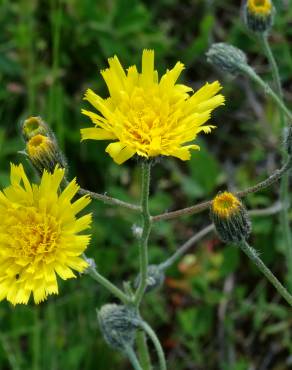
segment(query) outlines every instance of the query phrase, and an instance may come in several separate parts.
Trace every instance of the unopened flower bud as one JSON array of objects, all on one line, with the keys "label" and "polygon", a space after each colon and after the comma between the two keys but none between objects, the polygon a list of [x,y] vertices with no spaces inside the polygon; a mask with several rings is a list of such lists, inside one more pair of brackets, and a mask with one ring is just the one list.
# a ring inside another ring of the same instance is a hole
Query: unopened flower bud
[{"label": "unopened flower bud", "polygon": [[39,135],[39,134],[47,136],[50,132],[50,130],[46,123],[38,116],[31,116],[24,121],[22,127],[22,133],[25,140],[26,141],[27,141],[34,136]]},{"label": "unopened flower bud", "polygon": [[212,202],[211,207],[211,218],[214,223],[217,232],[219,237],[223,242],[230,243],[238,243],[243,240],[247,239],[251,231],[251,224],[247,212],[245,208],[241,202],[236,196],[229,192],[226,191],[217,195]]},{"label": "unopened flower bud", "polygon": [[66,168],[66,164],[62,154],[56,142],[53,138],[39,134],[38,134],[28,139],[26,146],[26,150],[27,154],[33,165],[41,175],[44,169],[49,172],[53,172],[57,164],[62,168]]},{"label": "unopened flower bud", "polygon": [[[165,277],[163,270],[157,265],[149,265],[147,271],[146,292],[149,292],[158,288],[161,287],[164,281]],[[138,275],[135,281],[135,285],[137,288],[140,282],[140,275]]]},{"label": "unopened flower bud", "polygon": [[134,308],[130,308],[122,305],[112,304],[107,304],[102,307],[98,313],[98,319],[101,331],[105,340],[109,346],[115,349],[124,350],[126,346],[133,346],[135,338],[136,326],[135,322],[138,318],[136,312]]},{"label": "unopened flower bud", "polygon": [[259,33],[264,33],[270,30],[273,24],[274,14],[275,11],[271,0],[247,0],[245,4],[243,13],[245,22],[247,26],[252,32]]},{"label": "unopened flower bud", "polygon": [[224,43],[214,43],[210,48],[206,54],[208,62],[217,67],[223,71],[235,75],[241,71],[241,67],[247,65],[247,60],[246,56],[244,52],[238,48],[228,44]]}]

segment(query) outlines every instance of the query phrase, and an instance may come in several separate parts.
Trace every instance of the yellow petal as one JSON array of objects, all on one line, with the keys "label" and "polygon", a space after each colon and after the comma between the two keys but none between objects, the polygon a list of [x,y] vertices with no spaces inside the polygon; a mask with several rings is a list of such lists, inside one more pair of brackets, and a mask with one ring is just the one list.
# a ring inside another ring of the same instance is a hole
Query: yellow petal
[{"label": "yellow petal", "polygon": [[96,140],[105,140],[116,139],[116,137],[114,133],[110,132],[100,128],[86,128],[80,130],[81,134],[81,141],[89,139]]},{"label": "yellow petal", "polygon": [[135,154],[135,150],[132,149],[127,146],[126,146],[120,142],[116,142],[108,145],[106,149],[106,152],[110,154],[110,155],[114,160],[117,164],[121,164],[130,158]]}]

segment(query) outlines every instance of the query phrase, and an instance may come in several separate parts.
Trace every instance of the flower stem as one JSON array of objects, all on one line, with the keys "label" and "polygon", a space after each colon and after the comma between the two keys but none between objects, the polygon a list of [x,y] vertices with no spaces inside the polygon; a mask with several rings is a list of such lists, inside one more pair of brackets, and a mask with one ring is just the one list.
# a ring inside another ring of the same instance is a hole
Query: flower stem
[{"label": "flower stem", "polygon": [[[197,233],[190,238],[176,250],[176,252],[158,266],[161,270],[165,270],[172,266],[178,260],[196,243],[215,230],[214,224],[210,224],[202,229]],[[248,211],[248,214],[252,217],[263,217],[273,215],[281,211],[283,207],[279,201],[273,205],[269,207],[262,209],[256,209]]]},{"label": "flower stem", "polygon": [[130,361],[132,365],[135,370],[143,370],[132,347],[128,346],[126,346],[124,350],[125,354],[128,356],[129,360]]},{"label": "flower stem", "polygon": [[81,188],[80,188],[78,192],[81,195],[89,195],[91,198],[99,200],[107,204],[115,206],[119,206],[125,208],[138,212],[142,211],[141,210],[141,207],[137,205],[125,202],[115,198],[102,194],[94,192]]},{"label": "flower stem", "polygon": [[98,272],[94,267],[89,266],[87,270],[87,273],[96,281],[110,292],[115,296],[121,300],[124,304],[128,304],[131,303],[131,299],[118,288],[103,276],[100,274]]},{"label": "flower stem", "polygon": [[138,331],[137,334],[137,344],[139,355],[140,361],[142,365],[143,370],[152,370],[151,361],[150,357],[147,343],[145,333],[141,331]]},{"label": "flower stem", "polygon": [[[275,170],[273,174],[264,180],[257,184],[246,189],[233,193],[237,196],[241,198],[246,196],[249,194],[257,192],[271,185],[277,181],[291,168],[292,163],[292,159],[289,155],[285,164],[279,169]],[[163,220],[168,220],[177,218],[186,215],[192,215],[203,211],[209,208],[211,204],[212,200],[210,200],[195,205],[190,207],[184,208],[176,211],[168,212],[158,215],[152,217],[152,222],[157,222]]]},{"label": "flower stem", "polygon": [[138,308],[140,304],[144,294],[146,288],[147,282],[148,255],[148,241],[151,229],[151,216],[149,210],[149,193],[150,181],[151,163],[144,161],[142,164],[142,185],[141,204],[142,210],[143,228],[142,235],[140,241],[140,278],[139,285],[135,294],[134,301],[135,306]]},{"label": "flower stem", "polygon": [[253,68],[248,65],[240,65],[241,71],[245,74],[260,86],[264,91],[267,94],[271,97],[278,107],[287,117],[291,122],[292,120],[292,114],[291,112],[286,106],[281,99],[270,87],[265,81],[263,81],[261,77],[255,72]]},{"label": "flower stem", "polygon": [[279,281],[274,275],[271,271],[263,262],[260,258],[255,250],[244,240],[239,244],[240,247],[243,251],[255,264],[259,269],[272,284],[276,289],[281,296],[287,301],[290,306],[292,306],[292,296],[287,290]]},{"label": "flower stem", "polygon": [[146,332],[151,339],[156,350],[158,356],[160,368],[160,370],[166,370],[166,362],[163,350],[159,340],[152,328],[144,321],[139,321],[138,325]]},{"label": "flower stem", "polygon": [[[280,216],[280,221],[282,225],[282,230],[283,230],[286,249],[287,258],[288,276],[288,285],[292,290],[292,237],[290,228],[289,215],[290,198],[289,197],[289,175],[285,174],[281,179],[280,190],[280,197],[283,207]],[[283,94],[279,70],[268,40],[268,36],[265,34],[260,37],[262,45],[271,68],[275,85],[276,91],[282,102],[283,102]],[[281,109],[279,109],[280,119],[282,128],[286,128],[287,126],[286,118]],[[285,159],[286,154],[284,151],[283,155],[283,159]]]}]

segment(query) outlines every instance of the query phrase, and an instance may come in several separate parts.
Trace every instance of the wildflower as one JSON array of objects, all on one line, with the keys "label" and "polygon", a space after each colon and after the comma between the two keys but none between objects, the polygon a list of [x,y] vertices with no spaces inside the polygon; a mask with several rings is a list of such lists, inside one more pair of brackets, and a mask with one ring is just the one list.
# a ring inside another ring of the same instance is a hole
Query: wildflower
[{"label": "wildflower", "polygon": [[22,125],[22,132],[23,136],[26,141],[33,137],[34,136],[40,134],[44,135],[48,135],[50,133],[50,129],[49,128],[46,124],[41,118],[42,117],[35,116],[31,116],[24,121]]},{"label": "wildflower", "polygon": [[63,168],[65,168],[66,164],[62,154],[54,138],[45,136],[40,134],[37,134],[29,139],[26,145],[26,150],[29,157],[32,163],[41,175],[45,168],[48,172],[53,172],[57,164],[58,165]]},{"label": "wildflower", "polygon": [[247,65],[247,60],[246,56],[244,52],[238,48],[228,44],[224,43],[214,43],[210,48],[206,54],[208,62],[225,72],[235,75],[241,71],[241,68]]},{"label": "wildflower", "polygon": [[272,27],[273,21],[274,12],[274,8],[271,0],[247,0],[244,9],[244,19],[247,26],[251,31],[261,33],[268,31]]},{"label": "wildflower", "polygon": [[21,164],[17,166],[11,164],[11,185],[0,192],[0,216],[1,220],[0,229],[0,300],[6,299],[14,305],[22,303],[27,304],[32,293],[36,304],[46,299],[49,294],[58,294],[57,275],[64,280],[76,277],[72,270],[83,272],[88,265],[81,257],[90,240],[90,235],[79,235],[80,232],[88,228],[91,222],[91,215],[87,214],[77,219],[76,215],[89,204],[90,198],[85,196],[72,203],[72,199],[79,189],[75,179],[59,194],[59,187],[64,175],[64,169],[56,168],[52,174],[44,171],[39,185],[31,185]]},{"label": "wildflower", "polygon": [[251,225],[245,208],[239,199],[231,193],[226,191],[217,195],[212,202],[211,207],[211,217],[214,223],[217,232],[221,240],[225,242],[233,242],[237,243],[248,237],[250,233],[251,229]]},{"label": "wildflower", "polygon": [[182,160],[190,160],[190,149],[198,150],[199,146],[191,143],[201,131],[208,133],[214,126],[205,124],[210,117],[212,110],[224,103],[224,98],[221,94],[217,94],[221,89],[219,82],[207,83],[193,95],[191,87],[175,83],[185,66],[178,61],[175,66],[164,74],[159,81],[158,74],[154,67],[154,50],[144,50],[142,57],[142,73],[138,72],[136,66],[129,67],[126,74],[116,55],[109,59],[109,68],[101,72],[109,91],[110,97],[105,100],[89,89],[84,96],[100,113],[95,113],[82,109],[82,113],[90,117],[96,127],[81,129],[82,140],[90,139],[97,140],[114,140],[107,146],[106,150],[117,164],[121,164],[136,154],[145,158],[150,158],[162,155],[178,157]]}]

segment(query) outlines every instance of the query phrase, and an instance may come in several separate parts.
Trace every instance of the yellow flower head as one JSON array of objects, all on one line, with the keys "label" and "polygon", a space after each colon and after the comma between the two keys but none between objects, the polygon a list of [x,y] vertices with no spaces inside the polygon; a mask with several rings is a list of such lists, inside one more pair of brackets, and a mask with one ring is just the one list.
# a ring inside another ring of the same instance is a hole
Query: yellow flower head
[{"label": "yellow flower head", "polygon": [[265,16],[271,14],[273,6],[271,0],[248,0],[247,3],[247,7],[249,12],[254,15]]},{"label": "yellow flower head", "polygon": [[212,212],[217,216],[223,218],[228,218],[236,213],[241,209],[242,205],[238,198],[233,195],[232,193],[226,191],[218,194],[214,199],[212,203]]},{"label": "yellow flower head", "polygon": [[84,196],[72,203],[72,199],[79,189],[74,179],[61,193],[59,187],[64,175],[64,169],[56,168],[52,174],[44,171],[39,185],[31,185],[22,166],[11,165],[11,185],[0,193],[0,216],[1,220],[0,229],[0,300],[6,299],[14,305],[22,303],[27,304],[32,293],[36,304],[43,301],[51,294],[58,294],[57,275],[64,280],[76,277],[72,270],[82,272],[87,267],[87,263],[80,257],[89,243],[90,235],[78,235],[82,231],[90,227],[91,215],[87,214],[77,219],[76,215],[89,204],[90,198]]},{"label": "yellow flower head", "polygon": [[52,153],[54,149],[54,145],[52,141],[49,137],[39,134],[37,135],[32,137],[27,143],[27,152],[30,158],[35,159],[36,159],[45,155],[48,154]]},{"label": "yellow flower head", "polygon": [[157,72],[154,68],[154,50],[144,50],[142,57],[142,73],[138,72],[136,66],[131,66],[125,72],[116,55],[108,60],[109,68],[101,72],[109,90],[110,98],[104,99],[88,89],[84,97],[100,112],[96,113],[82,109],[82,113],[90,117],[96,127],[81,129],[82,140],[90,139],[99,140],[114,140],[107,146],[106,150],[117,164],[121,164],[136,154],[145,158],[155,157],[160,155],[177,157],[184,161],[190,159],[190,149],[198,150],[199,146],[191,143],[201,131],[208,133],[214,126],[204,125],[210,117],[212,110],[224,103],[224,97],[217,94],[221,87],[218,81],[205,85],[193,94],[190,87],[176,83],[179,76],[184,68],[183,64],[179,62],[170,70],[165,73],[159,81]]},{"label": "yellow flower head", "polygon": [[66,164],[61,152],[58,147],[57,143],[54,138],[39,134],[37,134],[29,139],[26,145],[26,149],[28,156],[32,163],[41,175],[44,169],[51,173],[55,170],[56,165],[66,169]]},{"label": "yellow flower head", "polygon": [[26,140],[28,140],[34,136],[40,134],[46,134],[50,131],[48,127],[41,118],[42,117],[35,116],[31,116],[24,121],[22,127],[22,132],[25,139]]}]

